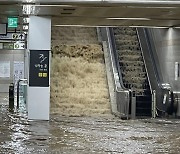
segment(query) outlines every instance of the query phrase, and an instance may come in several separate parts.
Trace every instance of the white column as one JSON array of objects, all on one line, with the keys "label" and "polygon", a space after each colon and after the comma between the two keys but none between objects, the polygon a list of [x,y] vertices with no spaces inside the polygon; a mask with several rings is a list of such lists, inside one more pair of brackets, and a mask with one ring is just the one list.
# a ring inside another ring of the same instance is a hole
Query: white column
[{"label": "white column", "polygon": [[[28,115],[28,119],[37,120],[49,120],[50,104],[50,73],[49,74],[49,85],[48,87],[34,86],[28,85],[27,96],[27,105]],[[28,39],[28,47],[29,51],[34,50],[42,50],[40,51],[47,50],[51,51],[51,18],[46,17],[30,16],[29,28]],[[29,80],[30,73],[28,76],[28,82]],[[49,62],[49,66],[50,67],[50,64]],[[37,75],[37,72],[36,74],[33,75]],[[49,72],[50,70],[50,68],[49,68]]]}]

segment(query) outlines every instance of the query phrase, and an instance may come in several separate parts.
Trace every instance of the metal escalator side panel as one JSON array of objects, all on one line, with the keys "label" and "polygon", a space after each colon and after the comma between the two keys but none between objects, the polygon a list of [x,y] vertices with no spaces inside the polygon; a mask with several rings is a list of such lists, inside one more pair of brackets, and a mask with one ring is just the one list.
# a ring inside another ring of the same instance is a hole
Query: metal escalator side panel
[{"label": "metal escalator side panel", "polygon": [[109,41],[111,44],[112,50],[112,54],[114,58],[115,64],[117,70],[117,74],[119,78],[119,82],[121,87],[121,89],[126,89],[124,86],[124,84],[122,78],[122,74],[119,64],[117,50],[116,46],[115,41],[114,35],[113,28],[108,28],[109,32]]},{"label": "metal escalator side panel", "polygon": [[114,86],[115,100],[117,107],[118,113],[116,115],[124,118],[124,117],[128,119],[129,113],[129,107],[130,99],[129,95],[130,91],[129,90],[124,88],[122,82],[121,84],[122,79],[123,78],[119,77],[120,71],[119,73],[117,66],[118,68],[117,61],[115,62],[116,55],[114,55],[114,48],[111,46],[113,45],[112,41],[112,37],[113,37],[110,33],[110,32],[109,28],[106,28],[107,35],[107,39],[103,39],[106,40],[108,44],[109,56],[112,69],[112,74],[114,82]]},{"label": "metal escalator side panel", "polygon": [[147,32],[147,29],[142,28],[138,28],[139,39],[141,46],[143,54],[147,69],[148,75],[149,73],[149,78],[152,90],[155,90],[156,92],[156,101],[157,109],[158,109],[163,112],[167,111],[166,110],[166,106],[162,103],[163,101],[163,93],[164,93],[161,87],[162,79],[160,73],[161,73],[159,69],[157,66],[158,62],[157,61],[157,56],[156,58],[154,57],[155,55],[153,51],[155,48],[153,47],[153,43],[154,43],[152,39],[149,34],[152,32],[150,31]]}]

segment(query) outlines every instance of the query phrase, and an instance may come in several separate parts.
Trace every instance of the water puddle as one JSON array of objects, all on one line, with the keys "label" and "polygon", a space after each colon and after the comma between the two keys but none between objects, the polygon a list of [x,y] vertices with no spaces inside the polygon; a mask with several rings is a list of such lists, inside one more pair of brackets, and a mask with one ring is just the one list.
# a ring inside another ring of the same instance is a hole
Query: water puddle
[{"label": "water puddle", "polygon": [[26,113],[22,111],[18,111],[15,109],[13,113],[8,111],[8,99],[6,97],[0,100],[0,153],[24,154],[35,153],[43,153],[52,154],[56,153],[75,154],[103,154],[105,153],[110,154],[129,153],[133,154],[146,153],[180,153],[180,122],[176,119],[156,119],[130,120],[124,121],[112,116],[112,115],[88,117],[73,117],[63,116],[56,114],[51,115],[51,118],[49,122],[45,121],[28,121],[27,118]]}]

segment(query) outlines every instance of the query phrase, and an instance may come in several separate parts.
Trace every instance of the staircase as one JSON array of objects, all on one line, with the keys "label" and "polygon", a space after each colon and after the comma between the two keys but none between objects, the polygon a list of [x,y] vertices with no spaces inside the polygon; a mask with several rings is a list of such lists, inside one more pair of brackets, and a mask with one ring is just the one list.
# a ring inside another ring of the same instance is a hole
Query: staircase
[{"label": "staircase", "polygon": [[115,39],[115,43],[118,56],[119,63],[123,81],[124,87],[130,89],[135,92],[136,100],[136,116],[151,116],[151,95],[150,88],[148,80],[144,62],[137,35],[136,29],[134,28],[126,28],[123,27],[119,28],[113,28],[113,31]]}]

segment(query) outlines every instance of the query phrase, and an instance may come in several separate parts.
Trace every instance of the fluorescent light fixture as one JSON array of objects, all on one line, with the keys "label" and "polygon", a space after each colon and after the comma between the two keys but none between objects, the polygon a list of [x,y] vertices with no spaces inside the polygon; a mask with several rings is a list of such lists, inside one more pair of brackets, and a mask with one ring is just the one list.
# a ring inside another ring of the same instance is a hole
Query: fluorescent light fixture
[{"label": "fluorescent light fixture", "polygon": [[37,0],[23,0],[24,3],[33,3]]},{"label": "fluorescent light fixture", "polygon": [[117,17],[119,18],[107,18],[105,19],[112,20],[152,20],[148,18],[131,18],[121,17],[123,18],[119,17],[121,18]]},{"label": "fluorescent light fixture", "polygon": [[39,4],[35,4],[35,6],[42,7],[75,7],[72,5],[47,5],[49,4],[45,5],[41,4],[43,5]]},{"label": "fluorescent light fixture", "polygon": [[23,5],[23,14],[30,15],[30,14],[34,14],[35,12],[35,6],[33,5]]}]

